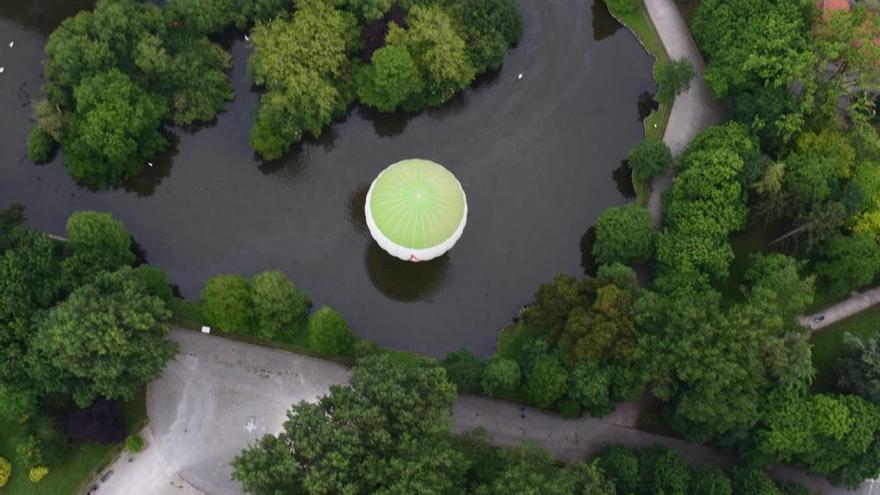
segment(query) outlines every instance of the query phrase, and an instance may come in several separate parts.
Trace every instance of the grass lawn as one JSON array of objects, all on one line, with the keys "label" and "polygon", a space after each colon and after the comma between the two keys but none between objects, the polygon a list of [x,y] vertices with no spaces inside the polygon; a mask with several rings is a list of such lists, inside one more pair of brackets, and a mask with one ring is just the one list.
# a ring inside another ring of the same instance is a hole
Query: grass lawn
[{"label": "grass lawn", "polygon": [[[118,452],[122,449],[124,445],[75,444],[69,457],[62,465],[50,466],[50,473],[38,483],[32,483],[28,478],[28,471],[18,460],[15,453],[15,442],[21,428],[20,424],[16,422],[0,421],[0,456],[7,458],[13,466],[12,476],[6,487],[0,489],[0,493],[14,495],[81,495],[98,472],[112,462]],[[134,401],[121,405],[128,435],[140,431],[147,422],[144,390]]]},{"label": "grass lawn", "polygon": [[813,385],[814,390],[822,392],[833,390],[838,378],[836,367],[838,358],[841,357],[843,337],[847,332],[864,339],[880,334],[880,305],[867,310],[835,324],[815,334],[811,340],[813,345],[812,354],[813,365],[816,370],[816,375]]},{"label": "grass lawn", "polygon": [[[637,12],[620,15],[611,14],[633,32],[648,53],[654,57],[657,62],[668,61],[669,57],[650,19],[646,9],[643,5]],[[646,117],[643,123],[646,137],[663,138],[671,111],[672,105],[659,103],[659,107]],[[637,204],[646,205],[650,191],[645,185],[633,183],[637,194]]]},{"label": "grass lawn", "polygon": [[[333,356],[320,353],[313,350],[309,347],[307,332],[304,328],[291,333],[287,339],[266,339],[254,336],[212,329],[212,334],[239,341],[261,346],[300,354],[336,362],[351,367],[355,361],[353,357],[345,356]],[[169,306],[173,312],[172,323],[179,327],[192,330],[200,331],[202,325],[207,324],[201,312],[201,301],[190,301],[174,298]],[[395,349],[381,348],[380,352],[388,355],[396,362],[406,365],[417,365],[433,358]]]}]

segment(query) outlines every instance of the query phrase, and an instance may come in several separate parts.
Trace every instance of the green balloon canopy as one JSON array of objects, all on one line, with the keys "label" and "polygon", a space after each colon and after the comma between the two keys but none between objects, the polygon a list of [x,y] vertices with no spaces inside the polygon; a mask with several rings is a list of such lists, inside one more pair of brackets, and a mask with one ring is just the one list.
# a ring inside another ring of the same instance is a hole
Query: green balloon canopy
[{"label": "green balloon canopy", "polygon": [[381,172],[373,182],[367,194],[365,209],[367,224],[372,236],[385,251],[398,258],[409,261],[426,261],[442,255],[452,248],[461,236],[467,221],[467,205],[466,196],[457,178],[440,164],[425,159],[409,159],[394,163]]}]

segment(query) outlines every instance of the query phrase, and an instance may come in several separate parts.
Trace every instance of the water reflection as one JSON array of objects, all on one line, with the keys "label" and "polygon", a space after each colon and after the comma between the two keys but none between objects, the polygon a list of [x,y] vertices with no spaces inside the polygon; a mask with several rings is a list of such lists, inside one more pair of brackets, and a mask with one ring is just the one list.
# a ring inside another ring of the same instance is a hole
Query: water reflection
[{"label": "water reflection", "polygon": [[401,112],[391,113],[384,113],[368,107],[360,105],[357,111],[360,117],[372,123],[373,129],[377,136],[384,138],[392,138],[401,134],[415,115]]},{"label": "water reflection", "polygon": [[591,6],[592,16],[593,40],[600,41],[609,37],[622,27],[622,26],[610,13],[604,0],[595,0]]},{"label": "water reflection", "polygon": [[406,302],[424,301],[431,302],[430,297],[445,285],[452,267],[449,255],[445,254],[438,258],[428,261],[414,263],[401,260],[388,254],[370,238],[365,254],[365,262],[369,278],[374,287],[387,297],[397,301]]},{"label": "water reflection", "polygon": [[654,99],[654,95],[651,93],[646,91],[641,93],[640,94],[637,103],[639,121],[644,121],[651,113],[659,108],[659,102]]},{"label": "water reflection", "polygon": [[158,185],[166,178],[170,176],[172,166],[174,158],[178,153],[179,136],[172,134],[168,136],[168,147],[151,159],[152,166],[146,166],[134,176],[128,179],[123,184],[124,191],[134,193],[139,197],[148,197],[153,195]]},{"label": "water reflection", "polygon": [[594,276],[596,275],[598,268],[598,263],[592,251],[596,238],[596,230],[595,226],[591,226],[583,235],[580,240],[581,264],[585,275]]},{"label": "water reflection", "polygon": [[623,160],[618,168],[612,171],[612,177],[616,185],[618,191],[626,198],[632,198],[636,197],[636,192],[633,183],[631,170],[626,160]]},{"label": "water reflection", "polygon": [[347,217],[349,221],[357,230],[363,234],[369,234],[369,230],[366,221],[365,207],[366,199],[369,190],[370,184],[364,183],[357,187],[354,191],[349,194],[348,201],[348,212]]}]

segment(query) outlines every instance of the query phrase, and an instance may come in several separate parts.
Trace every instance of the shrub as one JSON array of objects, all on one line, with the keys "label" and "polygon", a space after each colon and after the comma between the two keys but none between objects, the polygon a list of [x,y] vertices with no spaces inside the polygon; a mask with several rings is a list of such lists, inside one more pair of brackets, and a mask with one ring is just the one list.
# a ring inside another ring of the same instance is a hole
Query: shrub
[{"label": "shrub", "polygon": [[0,457],[0,488],[4,487],[8,482],[11,476],[12,472],[12,466],[10,462],[6,458]]},{"label": "shrub", "polygon": [[27,139],[27,155],[29,159],[36,163],[44,163],[50,160],[54,151],[55,143],[52,137],[37,127],[33,127],[29,133]]},{"label": "shrub", "polygon": [[128,451],[133,453],[137,453],[143,450],[144,446],[144,441],[140,435],[133,434],[126,437],[125,442],[125,447]]},{"label": "shrub", "polygon": [[473,353],[466,349],[461,349],[448,353],[441,363],[446,370],[447,374],[450,381],[455,384],[459,393],[470,393],[479,392],[481,387],[481,381],[484,371],[484,364]]},{"label": "shrub", "polygon": [[351,331],[347,323],[340,314],[331,308],[324,306],[317,310],[310,318],[308,324],[308,338],[309,346],[314,350],[321,353],[337,355],[351,355],[357,339]]},{"label": "shrub", "polygon": [[866,340],[860,339],[847,332],[843,338],[844,348],[844,355],[839,359],[837,367],[840,371],[839,385],[844,390],[857,394],[870,401],[880,404],[880,336],[875,336]]},{"label": "shrub", "polygon": [[734,492],[738,495],[782,495],[782,493],[771,479],[762,471],[758,469],[737,468],[733,468],[730,473],[731,480],[734,488]]},{"label": "shrub", "polygon": [[43,462],[43,455],[40,443],[35,436],[29,435],[21,439],[15,447],[16,455],[25,466],[33,467]]},{"label": "shrub", "polygon": [[399,46],[386,46],[374,52],[372,56],[372,63],[362,68],[356,77],[358,98],[366,105],[373,107],[382,112],[392,112],[398,109],[403,103],[421,93],[425,84],[418,66],[406,48]]},{"label": "shrub", "polygon": [[289,336],[304,329],[307,323],[309,309],[311,305],[311,300],[305,293],[294,286],[281,271],[267,271],[257,275],[251,279],[251,296],[256,320],[257,332],[261,337],[268,338]]},{"label": "shrub", "polygon": [[617,15],[634,13],[636,11],[642,6],[644,0],[606,0],[607,7],[611,13]]},{"label": "shrub", "polygon": [[627,162],[633,173],[634,180],[640,184],[643,184],[665,173],[673,162],[673,158],[670,149],[662,140],[650,137],[645,139],[631,150],[627,157]]},{"label": "shrub", "polygon": [[165,273],[161,270],[152,266],[146,265],[140,265],[132,271],[133,277],[142,283],[145,288],[148,295],[156,296],[167,304],[173,299],[173,291]]},{"label": "shrub", "polygon": [[239,275],[217,275],[210,279],[201,293],[203,314],[209,324],[223,330],[232,332],[249,333],[253,330],[255,317],[249,282]]},{"label": "shrub", "polygon": [[646,208],[633,204],[608,208],[599,217],[596,224],[596,238],[593,248],[593,253],[602,264],[618,262],[625,263],[631,260],[644,260],[649,258],[653,252],[655,232],[650,214]]},{"label": "shrub", "polygon": [[49,472],[48,467],[42,466],[37,466],[39,467],[34,467],[30,469],[28,477],[31,482],[36,483],[40,482]]},{"label": "shrub", "polygon": [[499,392],[510,392],[520,385],[521,374],[519,365],[513,360],[494,355],[488,362],[482,376],[481,385],[484,392],[488,395],[492,396]]},{"label": "shrub", "polygon": [[661,102],[666,103],[672,103],[675,97],[689,89],[691,81],[695,74],[693,65],[690,59],[684,57],[674,61],[664,61],[658,62],[655,68],[655,77],[657,81],[658,87],[657,99]]},{"label": "shrub", "polygon": [[64,461],[71,449],[71,442],[59,418],[49,414],[41,413],[33,416],[25,423],[23,433],[34,439],[35,454],[27,465],[31,467],[42,465],[57,465]]},{"label": "shrub", "polygon": [[131,236],[123,223],[116,219],[109,213],[104,213],[92,211],[79,211],[70,215],[66,224],[66,231],[68,246],[76,253],[88,252],[100,256],[107,261],[107,271],[123,266],[132,264],[135,260],[135,256],[131,249]]}]

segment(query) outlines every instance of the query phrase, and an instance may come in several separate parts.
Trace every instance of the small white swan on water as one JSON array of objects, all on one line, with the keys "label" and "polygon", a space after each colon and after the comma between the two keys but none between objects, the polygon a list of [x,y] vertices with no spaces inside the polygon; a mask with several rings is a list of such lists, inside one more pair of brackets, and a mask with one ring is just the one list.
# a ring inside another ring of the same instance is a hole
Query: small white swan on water
[{"label": "small white swan on water", "polygon": [[1,74],[5,71],[5,67],[0,66],[0,74]]},{"label": "small white swan on water", "polygon": [[518,80],[523,78],[523,73],[519,73],[517,77]]},{"label": "small white swan on water", "polygon": [[246,33],[244,36],[244,39],[246,42],[250,40],[248,35]]},{"label": "small white swan on water", "polygon": [[149,167],[153,167],[153,163],[151,162],[147,162],[147,163]]},{"label": "small white swan on water", "polygon": [[9,46],[11,49],[14,45],[14,41],[10,41]]}]

